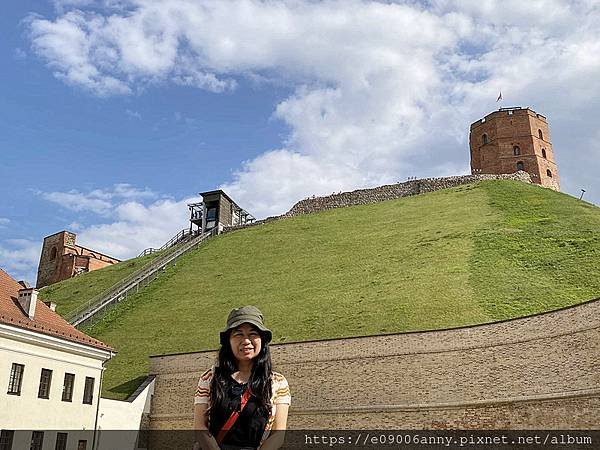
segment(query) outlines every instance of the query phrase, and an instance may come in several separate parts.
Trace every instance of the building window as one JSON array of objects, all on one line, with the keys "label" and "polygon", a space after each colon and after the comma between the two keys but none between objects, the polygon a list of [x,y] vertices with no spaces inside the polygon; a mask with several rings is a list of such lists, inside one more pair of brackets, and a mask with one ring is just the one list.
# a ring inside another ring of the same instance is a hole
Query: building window
[{"label": "building window", "polygon": [[58,432],[57,434],[56,441],[55,450],[66,450],[68,433],[64,433]]},{"label": "building window", "polygon": [[31,441],[30,450],[42,450],[43,442],[44,432],[38,431],[33,431],[32,433],[32,437]]},{"label": "building window", "polygon": [[541,129],[538,129],[538,131],[539,139],[543,140],[543,133]]},{"label": "building window", "polygon": [[207,221],[212,221],[216,220],[216,216],[217,210],[216,208],[209,208],[211,209],[207,209]]},{"label": "building window", "polygon": [[86,377],[84,390],[83,401],[84,404],[89,404],[91,405],[93,401],[94,378],[90,377]]},{"label": "building window", "polygon": [[522,161],[518,161],[516,165],[517,171],[524,171],[524,163]]},{"label": "building window", "polygon": [[14,431],[10,430],[1,430],[0,433],[0,450],[12,450],[12,446],[14,434]]},{"label": "building window", "polygon": [[552,178],[552,173],[550,169],[546,169],[548,170],[546,172],[548,177]]},{"label": "building window", "polygon": [[487,134],[485,132],[482,137],[482,140],[484,145],[489,143],[489,139]]},{"label": "building window", "polygon": [[543,158],[547,158],[546,150],[543,148],[542,149],[542,154]]},{"label": "building window", "polygon": [[50,252],[50,260],[55,260],[57,256],[57,251],[56,247],[52,247],[51,251]]},{"label": "building window", "polygon": [[79,440],[78,443],[77,450],[86,450],[87,445],[87,441],[85,440]]},{"label": "building window", "polygon": [[50,385],[51,387],[52,370],[46,369],[42,369],[40,379],[38,394],[38,398],[48,399],[49,397]]},{"label": "building window", "polygon": [[15,363],[13,363],[12,366],[9,380],[9,384],[7,394],[14,395],[21,395],[21,390],[22,381],[24,370],[24,365]]},{"label": "building window", "polygon": [[75,375],[70,373],[65,373],[63,388],[62,397],[62,401],[64,401],[71,402],[72,400]]},{"label": "building window", "polygon": [[520,147],[516,145],[513,148],[513,153],[515,156],[519,156],[521,154],[520,149]]}]

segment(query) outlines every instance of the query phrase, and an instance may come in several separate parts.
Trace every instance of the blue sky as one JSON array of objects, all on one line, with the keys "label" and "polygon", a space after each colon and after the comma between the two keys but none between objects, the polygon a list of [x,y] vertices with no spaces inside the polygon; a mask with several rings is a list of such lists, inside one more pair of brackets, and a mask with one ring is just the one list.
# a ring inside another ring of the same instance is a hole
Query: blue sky
[{"label": "blue sky", "polygon": [[[585,187],[587,199],[600,204],[600,135],[597,126],[600,104],[600,14],[597,2],[557,0],[486,2],[444,0],[425,2],[220,0],[176,1],[57,0],[12,2],[4,6],[0,22],[3,32],[0,50],[5,65],[2,72],[0,122],[0,194],[0,266],[17,278],[34,282],[42,237],[67,228],[77,233],[79,243],[122,258],[134,256],[147,246],[159,246],[187,223],[186,203],[201,191],[222,187],[257,217],[281,213],[306,196],[406,180],[410,176],[443,176],[468,173],[468,124],[500,106],[528,106],[548,117],[563,190],[575,196]],[[504,105],[495,102],[499,89],[503,91]]]}]

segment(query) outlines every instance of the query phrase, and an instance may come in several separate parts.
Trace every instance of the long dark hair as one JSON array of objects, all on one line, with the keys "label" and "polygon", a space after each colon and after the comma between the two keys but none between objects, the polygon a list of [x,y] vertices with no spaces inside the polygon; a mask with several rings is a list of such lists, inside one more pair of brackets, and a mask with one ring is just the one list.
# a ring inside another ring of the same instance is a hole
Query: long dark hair
[{"label": "long dark hair", "polygon": [[[253,360],[253,366],[248,385],[252,394],[257,400],[258,405],[261,412],[266,415],[270,414],[271,410],[272,380],[271,381],[272,367],[271,358],[269,346],[264,334],[257,330],[261,335],[261,349],[259,353]],[[232,374],[238,371],[237,365],[237,361],[232,351],[229,341],[230,330],[227,336],[226,343],[221,345],[218,355],[216,364],[210,387],[210,409],[220,409],[226,406],[227,393],[226,390],[231,381]]]}]

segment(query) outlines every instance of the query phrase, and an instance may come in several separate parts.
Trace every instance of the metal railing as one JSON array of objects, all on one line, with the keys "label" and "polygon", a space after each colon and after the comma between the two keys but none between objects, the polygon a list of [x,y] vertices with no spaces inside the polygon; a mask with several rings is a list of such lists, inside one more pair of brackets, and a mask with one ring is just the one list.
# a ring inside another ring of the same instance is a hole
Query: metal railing
[{"label": "metal railing", "polygon": [[184,240],[186,240],[191,236],[196,234],[187,228],[180,231],[162,246],[158,249],[154,248],[148,248],[141,252],[137,257],[145,256],[160,251],[164,250],[173,246],[179,243]]},{"label": "metal railing", "polygon": [[102,293],[95,296],[66,315],[65,317],[72,325],[77,326],[92,319],[95,315],[109,307],[118,303],[127,298],[129,294],[138,292],[140,288],[148,285],[156,276],[161,271],[170,263],[198,245],[219,233],[217,227],[212,231],[199,235],[178,247],[174,250],[149,262],[133,273],[112,286]]}]

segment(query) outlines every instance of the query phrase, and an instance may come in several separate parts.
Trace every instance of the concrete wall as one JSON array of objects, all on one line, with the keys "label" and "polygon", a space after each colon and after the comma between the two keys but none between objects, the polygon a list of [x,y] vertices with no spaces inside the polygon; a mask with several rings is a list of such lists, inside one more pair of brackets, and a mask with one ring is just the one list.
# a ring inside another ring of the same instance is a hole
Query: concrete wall
[{"label": "concrete wall", "polygon": [[[120,450],[135,450],[138,435],[135,430],[139,430],[142,426],[142,421],[150,412],[150,406],[154,391],[154,380],[143,384],[142,388],[126,401],[122,401],[100,398],[98,429],[97,450],[111,450],[117,448]],[[115,433],[114,430],[121,430],[122,432]]]},{"label": "concrete wall", "polygon": [[[393,335],[276,345],[272,346],[275,369],[283,373],[290,383],[292,395],[289,424],[294,429],[358,428],[433,429],[456,428],[487,429],[526,428],[535,429],[591,429],[600,424],[600,299],[558,311],[499,323],[439,331],[406,333]],[[192,398],[199,375],[214,363],[215,351],[151,357],[151,373],[157,376],[150,418],[150,429],[190,429],[192,422]]]}]

